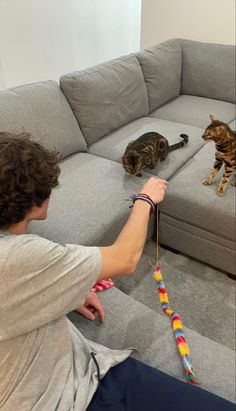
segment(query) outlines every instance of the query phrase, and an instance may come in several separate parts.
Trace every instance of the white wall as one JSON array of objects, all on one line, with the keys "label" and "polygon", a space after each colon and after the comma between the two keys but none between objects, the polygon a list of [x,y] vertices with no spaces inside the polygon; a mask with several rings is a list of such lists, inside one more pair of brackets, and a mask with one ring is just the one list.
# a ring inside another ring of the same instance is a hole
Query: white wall
[{"label": "white wall", "polygon": [[74,70],[83,68],[138,50],[140,45],[141,0],[0,0],[0,89],[38,80],[53,79],[58,80],[61,74]]},{"label": "white wall", "polygon": [[142,0],[141,46],[143,48],[174,37],[217,43],[235,44],[235,0]]}]

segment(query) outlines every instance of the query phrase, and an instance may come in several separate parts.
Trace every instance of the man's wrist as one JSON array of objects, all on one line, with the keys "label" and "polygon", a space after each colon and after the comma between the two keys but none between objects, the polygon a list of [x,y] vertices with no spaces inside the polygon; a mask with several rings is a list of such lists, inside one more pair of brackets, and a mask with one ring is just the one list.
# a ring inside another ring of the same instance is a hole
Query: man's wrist
[{"label": "man's wrist", "polygon": [[147,212],[148,216],[151,216],[152,214],[152,209],[151,205],[147,202],[142,200],[137,199],[133,205],[133,209],[138,210],[142,210],[144,213],[144,211]]},{"label": "man's wrist", "polygon": [[152,199],[147,194],[143,193],[140,193],[136,195],[135,194],[131,197],[133,204],[131,207],[133,207],[133,206],[137,201],[141,201],[149,205],[150,207],[150,212],[151,214],[155,213],[156,206]]}]

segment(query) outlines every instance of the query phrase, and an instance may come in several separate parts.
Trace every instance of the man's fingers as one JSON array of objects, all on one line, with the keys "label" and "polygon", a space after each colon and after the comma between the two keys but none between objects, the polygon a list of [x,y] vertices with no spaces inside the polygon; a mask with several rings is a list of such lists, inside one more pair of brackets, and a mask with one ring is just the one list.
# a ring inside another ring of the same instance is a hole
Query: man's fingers
[{"label": "man's fingers", "polygon": [[105,320],[105,311],[102,305],[103,304],[99,304],[96,308],[102,322],[106,321]]},{"label": "man's fingers", "polygon": [[93,305],[89,306],[88,305],[88,309],[96,316],[99,315],[100,318],[103,323],[105,320],[105,311],[102,305],[98,299]]},{"label": "man's fingers", "polygon": [[103,307],[96,293],[90,292],[82,306],[75,310],[76,311],[78,312],[86,318],[90,320],[94,320],[98,315],[103,323],[105,320],[105,312]]},{"label": "man's fingers", "polygon": [[156,177],[152,177],[147,181],[157,182],[161,182],[167,184],[168,184],[168,181],[164,179],[161,179]]},{"label": "man's fingers", "polygon": [[91,310],[84,306],[82,306],[79,310],[80,314],[84,316],[86,318],[90,320],[94,320],[95,319],[95,315]]},{"label": "man's fingers", "polygon": [[168,181],[164,180],[158,180],[157,183],[167,186],[168,185]]}]

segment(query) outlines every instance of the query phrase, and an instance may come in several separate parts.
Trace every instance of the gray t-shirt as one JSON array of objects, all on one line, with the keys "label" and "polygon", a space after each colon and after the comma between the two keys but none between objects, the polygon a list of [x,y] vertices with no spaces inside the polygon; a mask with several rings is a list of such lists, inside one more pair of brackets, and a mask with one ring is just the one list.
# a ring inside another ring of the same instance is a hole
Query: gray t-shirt
[{"label": "gray t-shirt", "polygon": [[87,247],[69,244],[64,246],[52,242],[38,236],[29,234],[21,235],[11,235],[0,232],[0,407],[1,411],[84,411],[88,405],[98,385],[96,366],[90,352],[95,352],[102,378],[109,368],[129,357],[130,350],[123,351],[111,350],[84,338],[67,318],[65,314],[82,305],[90,289],[98,277],[101,270],[102,260],[101,253],[97,247]]}]

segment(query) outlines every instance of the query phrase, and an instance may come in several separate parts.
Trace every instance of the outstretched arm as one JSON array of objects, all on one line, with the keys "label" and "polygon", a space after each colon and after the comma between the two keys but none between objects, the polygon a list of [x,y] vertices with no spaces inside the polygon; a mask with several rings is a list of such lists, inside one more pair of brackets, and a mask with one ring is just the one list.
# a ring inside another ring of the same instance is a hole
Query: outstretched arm
[{"label": "outstretched arm", "polygon": [[[125,274],[130,273],[135,271],[138,262],[141,256],[146,239],[149,219],[150,215],[150,205],[142,200],[137,200],[134,205],[130,216],[127,222],[115,241],[113,245],[106,247],[99,247],[102,255],[102,271],[99,277],[100,280]],[[167,185],[167,181],[151,177],[144,186],[141,191],[150,197],[155,204],[160,203],[164,197]]]}]

